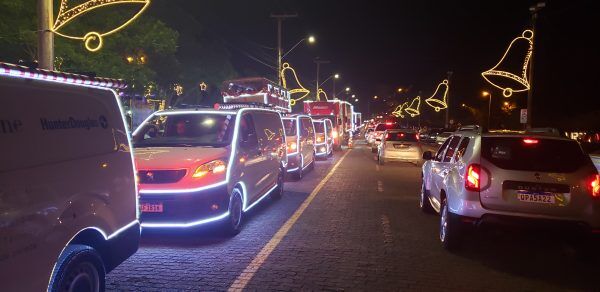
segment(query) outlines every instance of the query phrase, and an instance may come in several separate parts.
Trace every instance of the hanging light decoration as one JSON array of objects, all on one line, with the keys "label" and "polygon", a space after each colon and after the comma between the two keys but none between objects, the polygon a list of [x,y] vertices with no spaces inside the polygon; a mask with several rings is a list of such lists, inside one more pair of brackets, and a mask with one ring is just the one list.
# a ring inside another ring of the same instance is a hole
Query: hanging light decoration
[{"label": "hanging light decoration", "polygon": [[[440,83],[439,83],[435,91],[432,96],[425,100],[425,102],[437,112],[438,112],[442,109],[446,109],[448,107],[446,99],[449,88],[447,79],[445,79]],[[437,96],[440,95],[442,96]]]},{"label": "hanging light decoration", "polygon": [[420,115],[420,109],[419,111],[421,100],[420,96],[417,96],[417,97],[413,99],[410,105],[406,108],[403,110],[407,113],[412,117],[414,117]]},{"label": "hanging light decoration", "polygon": [[[61,0],[58,13],[56,19],[52,28],[52,32],[63,37],[83,41],[86,49],[92,52],[100,50],[103,45],[103,37],[114,33],[124,28],[136,19],[150,4],[150,0],[90,0],[72,7],[69,7],[69,0]],[[111,5],[121,5],[124,4],[140,4],[142,8],[129,19],[115,27],[107,29],[102,32],[92,31],[86,33],[82,35],[77,35],[67,34],[61,31],[62,28],[73,20],[98,8]]]},{"label": "hanging light decoration", "polygon": [[[282,69],[280,73],[282,82],[284,88],[288,89],[290,96],[295,94],[300,97],[290,99],[290,105],[292,106],[296,104],[296,101],[304,99],[310,92],[309,90],[302,86],[297,75],[296,71],[287,62],[282,65]],[[288,84],[288,81],[285,76],[287,71],[289,71],[296,83],[295,85]],[[287,86],[290,85],[290,87]]]},{"label": "hanging light decoration", "polygon": [[[533,50],[533,40],[534,34],[532,30],[525,30],[522,35],[512,40],[499,62],[492,68],[482,73],[484,79],[497,88],[501,89],[503,92],[503,96],[510,97],[515,92],[520,92],[530,90],[530,84],[527,78],[527,73],[529,69],[529,63]],[[513,58],[523,59],[523,62],[519,72],[513,73],[508,70],[507,62],[512,61]],[[525,48],[524,54],[519,49],[520,46]]]}]

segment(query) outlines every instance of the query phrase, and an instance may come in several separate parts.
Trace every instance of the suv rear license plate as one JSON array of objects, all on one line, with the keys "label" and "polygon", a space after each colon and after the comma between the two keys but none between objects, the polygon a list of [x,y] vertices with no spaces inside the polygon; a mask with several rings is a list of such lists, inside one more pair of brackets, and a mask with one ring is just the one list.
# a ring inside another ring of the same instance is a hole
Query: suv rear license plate
[{"label": "suv rear license plate", "polygon": [[536,203],[547,204],[554,204],[556,203],[556,199],[554,194],[542,194],[523,192],[518,192],[517,195],[517,199],[522,202]]},{"label": "suv rear license plate", "polygon": [[410,145],[404,144],[394,144],[394,148],[397,149],[406,149],[410,147]]},{"label": "suv rear license plate", "polygon": [[141,212],[148,213],[162,213],[163,211],[163,203],[141,203],[140,206]]}]

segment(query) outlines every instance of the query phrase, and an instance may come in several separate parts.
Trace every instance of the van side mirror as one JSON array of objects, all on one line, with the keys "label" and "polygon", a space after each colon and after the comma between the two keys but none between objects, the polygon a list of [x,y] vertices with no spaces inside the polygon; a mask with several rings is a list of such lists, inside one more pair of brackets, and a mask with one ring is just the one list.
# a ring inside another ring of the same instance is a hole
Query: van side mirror
[{"label": "van side mirror", "polygon": [[426,160],[432,160],[433,158],[433,153],[430,151],[425,151],[422,156],[423,159]]}]

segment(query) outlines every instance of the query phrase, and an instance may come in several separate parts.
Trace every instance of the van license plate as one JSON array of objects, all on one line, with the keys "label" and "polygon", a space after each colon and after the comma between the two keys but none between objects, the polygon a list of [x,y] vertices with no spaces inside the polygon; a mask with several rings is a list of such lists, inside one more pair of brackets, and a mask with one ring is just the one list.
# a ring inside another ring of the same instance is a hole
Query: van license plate
[{"label": "van license plate", "polygon": [[555,204],[555,196],[552,194],[542,194],[522,193],[518,193],[517,196],[518,200],[524,202],[536,203],[547,204]]},{"label": "van license plate", "polygon": [[141,211],[141,212],[148,213],[162,213],[163,211],[163,204],[161,203],[143,203],[140,205]]}]

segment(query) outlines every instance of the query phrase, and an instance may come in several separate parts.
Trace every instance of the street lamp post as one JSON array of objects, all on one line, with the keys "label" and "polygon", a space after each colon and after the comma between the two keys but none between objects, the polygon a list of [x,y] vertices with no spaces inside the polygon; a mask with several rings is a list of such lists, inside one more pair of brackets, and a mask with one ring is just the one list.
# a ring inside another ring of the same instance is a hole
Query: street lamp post
[{"label": "street lamp post", "polygon": [[54,68],[54,36],[52,31],[53,19],[53,1],[47,0],[38,0],[37,6],[38,22],[38,65],[40,69],[53,70]]},{"label": "street lamp post", "polygon": [[482,94],[483,97],[489,96],[488,113],[488,123],[487,128],[490,129],[491,119],[491,109],[492,99],[492,95],[491,93],[487,91],[483,91]]},{"label": "street lamp post", "polygon": [[271,14],[271,17],[277,19],[278,47],[278,73],[277,71],[278,79],[278,84],[282,86],[282,81],[280,71],[281,73],[282,67],[282,21],[285,19],[290,18],[294,18],[298,16],[297,14]]},{"label": "street lamp post", "polygon": [[318,58],[317,58],[313,61],[316,63],[317,67],[316,82],[315,99],[316,101],[320,101],[319,94],[318,94],[320,86],[319,82],[320,68],[320,64],[325,64],[330,63],[330,61],[322,60]]},{"label": "street lamp post", "polygon": [[533,80],[534,58],[535,47],[536,29],[536,25],[538,14],[541,9],[545,7],[545,2],[540,2],[535,5],[531,6],[529,9],[532,15],[531,23],[533,35],[532,39],[531,48],[531,54],[529,60],[529,70],[528,75],[529,89],[527,93],[527,113],[526,128],[531,130],[532,124],[532,110],[533,88]]}]

